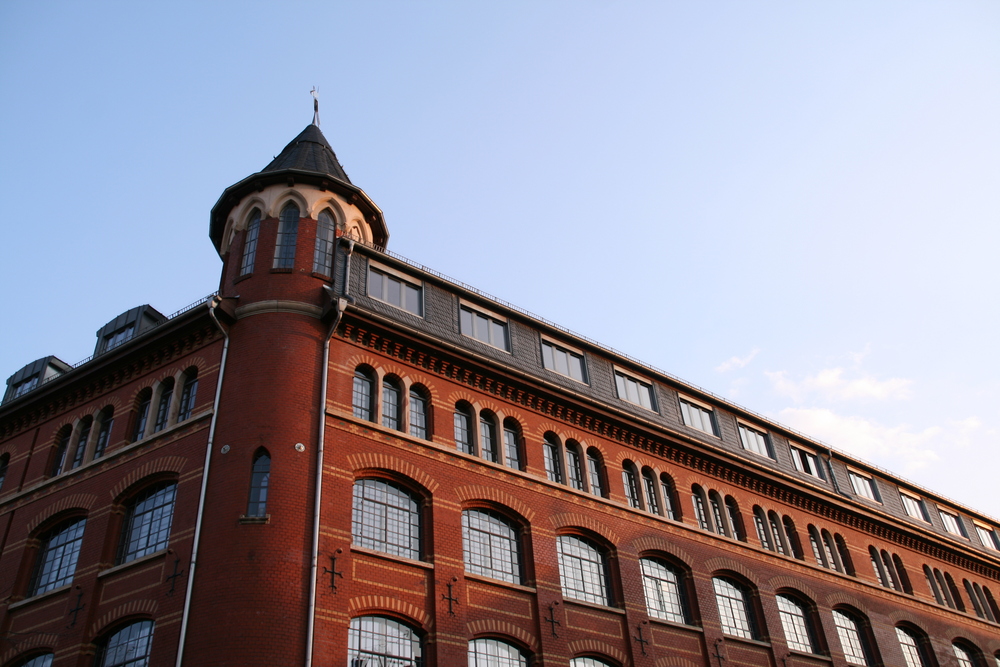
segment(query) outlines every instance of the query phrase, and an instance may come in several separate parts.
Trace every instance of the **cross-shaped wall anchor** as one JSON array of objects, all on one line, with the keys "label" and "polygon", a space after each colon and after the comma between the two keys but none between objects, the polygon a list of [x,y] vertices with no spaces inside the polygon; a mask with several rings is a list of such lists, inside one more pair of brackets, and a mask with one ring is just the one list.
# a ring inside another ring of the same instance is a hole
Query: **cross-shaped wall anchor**
[{"label": "cross-shaped wall anchor", "polygon": [[643,636],[643,630],[642,626],[645,622],[642,624],[637,625],[638,636],[634,636],[633,639],[640,644],[641,652],[643,656],[647,655],[646,650],[646,644],[650,644],[650,640],[645,639]]},{"label": "cross-shaped wall anchor", "polygon": [[78,590],[76,603],[75,607],[69,610],[69,613],[73,615],[73,619],[67,627],[74,627],[77,620],[78,613],[86,607],[86,604],[80,604],[84,593],[80,590]]},{"label": "cross-shaped wall anchor", "polygon": [[715,641],[715,652],[711,655],[719,661],[719,667],[722,667],[722,662],[727,659],[721,654],[720,649],[722,645],[724,640],[720,638]]},{"label": "cross-shaped wall anchor", "polygon": [[[324,568],[324,574],[330,574],[330,587],[336,595],[337,590],[336,577],[344,578],[342,572],[338,571],[336,568],[337,555],[330,555],[331,564],[330,568]],[[341,554],[343,550],[338,548],[334,554]]]},{"label": "cross-shaped wall anchor", "polygon": [[453,605],[459,603],[459,599],[453,596],[452,594],[454,583],[457,582],[457,577],[453,577],[451,581],[446,584],[448,591],[448,595],[442,594],[442,600],[446,600],[449,604],[448,611],[449,615],[454,616]]},{"label": "cross-shaped wall anchor", "polygon": [[557,620],[555,619],[554,612],[555,607],[560,603],[557,602],[548,604],[549,616],[543,619],[546,622],[550,624],[552,636],[558,638],[555,628],[562,624]]},{"label": "cross-shaped wall anchor", "polygon": [[172,596],[175,589],[176,579],[184,575],[184,570],[178,570],[180,559],[176,558],[175,560],[172,574],[167,576],[165,581],[170,581],[170,588],[166,595]]}]

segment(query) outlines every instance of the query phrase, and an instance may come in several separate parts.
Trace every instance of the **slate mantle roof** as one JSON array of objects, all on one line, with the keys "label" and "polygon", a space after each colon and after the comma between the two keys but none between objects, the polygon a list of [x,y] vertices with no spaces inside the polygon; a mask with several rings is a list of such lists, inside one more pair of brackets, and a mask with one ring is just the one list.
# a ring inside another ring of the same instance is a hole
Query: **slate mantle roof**
[{"label": "slate mantle roof", "polygon": [[230,211],[249,194],[276,183],[285,183],[290,187],[297,183],[308,184],[338,193],[362,211],[373,232],[373,245],[384,249],[389,235],[381,211],[363,190],[352,184],[329,143],[317,125],[311,123],[297,136],[262,170],[225,189],[210,213],[210,237],[217,250],[221,250],[222,238]]},{"label": "slate mantle roof", "polygon": [[288,169],[305,171],[328,175],[347,183],[351,182],[330,145],[318,126],[310,124],[294,139],[263,169],[261,173],[280,171]]}]

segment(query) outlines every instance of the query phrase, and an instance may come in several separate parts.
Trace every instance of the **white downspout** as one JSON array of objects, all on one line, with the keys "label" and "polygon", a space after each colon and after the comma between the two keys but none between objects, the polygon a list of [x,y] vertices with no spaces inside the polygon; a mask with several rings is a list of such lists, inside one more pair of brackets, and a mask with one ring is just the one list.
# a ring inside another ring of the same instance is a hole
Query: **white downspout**
[{"label": "white downspout", "polygon": [[221,392],[225,370],[230,339],[228,333],[222,326],[215,314],[215,309],[221,301],[222,297],[216,296],[212,301],[209,308],[209,314],[224,337],[224,343],[214,401],[213,410],[206,449],[197,515],[184,604],[182,615],[179,640],[175,666],[181,667],[182,663],[196,568],[200,535],[202,526],[211,456],[218,415]]},{"label": "white downspout", "polygon": [[343,292],[345,296],[339,297],[336,301],[336,314],[324,340],[318,422],[319,429],[317,443],[316,494],[315,492],[308,610],[305,667],[311,667],[314,644],[316,600],[317,590],[319,545],[324,457],[327,394],[328,390],[328,374],[330,342],[348,303],[347,293],[350,276],[350,260],[355,243],[349,239],[346,244],[345,279]]}]

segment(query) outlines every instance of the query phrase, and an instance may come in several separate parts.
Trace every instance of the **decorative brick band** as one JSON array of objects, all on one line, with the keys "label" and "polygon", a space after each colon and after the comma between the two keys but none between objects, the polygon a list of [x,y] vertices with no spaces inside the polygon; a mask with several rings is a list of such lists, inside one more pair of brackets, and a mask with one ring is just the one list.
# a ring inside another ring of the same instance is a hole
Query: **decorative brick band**
[{"label": "decorative brick band", "polygon": [[454,492],[462,502],[468,502],[476,500],[489,500],[514,510],[529,522],[533,522],[536,513],[525,503],[514,496],[495,488],[477,485],[457,487]]},{"label": "decorative brick band", "polygon": [[352,617],[381,612],[393,612],[406,618],[426,631],[432,630],[428,625],[431,620],[426,611],[414,605],[396,598],[380,595],[352,597],[349,602],[348,609]]},{"label": "decorative brick band", "polygon": [[47,506],[42,511],[35,515],[27,525],[29,534],[33,532],[38,526],[49,518],[59,513],[69,509],[79,508],[88,510],[92,509],[98,498],[92,494],[75,494],[63,497]]},{"label": "decorative brick band", "polygon": [[824,603],[831,608],[840,605],[845,605],[850,606],[867,615],[870,615],[868,608],[860,599],[848,593],[841,591],[835,591],[825,596]]},{"label": "decorative brick band", "polygon": [[508,622],[490,618],[469,622],[466,627],[471,638],[483,635],[496,635],[512,637],[518,640],[533,653],[539,652],[538,638],[521,627]]},{"label": "decorative brick band", "polygon": [[665,553],[678,559],[689,565],[696,563],[696,559],[675,544],[659,536],[646,536],[632,541],[632,545],[637,553],[641,553],[649,551],[656,551]]},{"label": "decorative brick band", "polygon": [[127,475],[109,491],[111,498],[116,499],[122,495],[125,491],[143,478],[159,473],[169,472],[179,475],[187,463],[187,459],[183,457],[174,457],[166,456],[152,461],[148,461]]},{"label": "decorative brick band", "polygon": [[631,667],[631,662],[626,654],[617,648],[603,642],[593,639],[583,639],[569,642],[568,647],[571,655],[577,655],[583,653],[599,654],[611,657],[624,667]]},{"label": "decorative brick band", "polygon": [[783,588],[791,589],[800,592],[808,597],[813,601],[819,599],[817,593],[805,584],[803,578],[784,575],[779,575],[767,580],[766,584],[772,590],[777,590]]},{"label": "decorative brick band", "polygon": [[704,571],[713,572],[720,570],[728,570],[739,574],[749,581],[756,582],[757,578],[756,574],[740,562],[727,557],[715,557],[704,562]]},{"label": "decorative brick band", "polygon": [[121,619],[131,616],[136,616],[150,618],[154,618],[158,609],[158,604],[156,601],[148,600],[136,600],[120,605],[112,610],[103,615],[92,624],[88,631],[88,636],[96,636],[102,631],[110,625]]},{"label": "decorative brick band", "polygon": [[433,494],[440,484],[422,470],[407,461],[388,455],[374,452],[363,452],[350,455],[346,458],[356,473],[366,470],[386,470],[404,475],[417,482]]},{"label": "decorative brick band", "polygon": [[572,526],[585,528],[601,536],[613,544],[619,545],[622,541],[618,534],[608,527],[589,516],[576,513],[569,512],[552,515],[548,519],[556,530]]},{"label": "decorative brick band", "polygon": [[658,658],[655,663],[656,667],[702,667],[703,663],[696,663],[682,657],[672,656]]},{"label": "decorative brick band", "polygon": [[19,654],[25,653],[33,649],[40,648],[52,649],[58,642],[60,638],[60,634],[46,633],[30,634],[18,636],[16,646],[8,650],[0,656],[0,663],[6,664]]}]

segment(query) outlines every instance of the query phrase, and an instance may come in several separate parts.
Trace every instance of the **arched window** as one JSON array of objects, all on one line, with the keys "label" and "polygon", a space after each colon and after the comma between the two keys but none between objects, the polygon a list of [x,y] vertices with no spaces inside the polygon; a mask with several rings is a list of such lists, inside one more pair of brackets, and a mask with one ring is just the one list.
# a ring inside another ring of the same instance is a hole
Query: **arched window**
[{"label": "arched window", "polygon": [[94,664],[98,667],[146,667],[149,663],[154,621],[144,620],[127,625],[108,637],[106,641],[101,644]]},{"label": "arched window", "polygon": [[604,553],[588,540],[572,535],[560,535],[557,541],[559,568],[562,591],[565,597],[607,606],[611,604],[608,582],[606,559]]},{"label": "arched window", "polygon": [[251,213],[246,227],[246,231],[244,239],[243,253],[239,275],[242,276],[252,274],[254,266],[261,214],[259,210],[255,208]]},{"label": "arched window", "polygon": [[765,515],[763,509],[758,506],[753,506],[754,523],[758,537],[762,547],[771,551],[775,550],[772,536],[770,533]]},{"label": "arched window", "polygon": [[571,487],[578,490],[584,490],[584,478],[583,463],[579,445],[575,441],[569,440],[566,445],[566,463],[568,482]]},{"label": "arched window", "polygon": [[150,408],[152,391],[149,387],[139,392],[136,402],[136,414],[132,438],[133,443],[139,441],[145,436]]},{"label": "arched window", "polygon": [[550,481],[558,483],[563,483],[562,466],[562,448],[556,435],[550,432],[545,434],[543,446],[543,458],[547,477]]},{"label": "arched window", "polygon": [[271,463],[271,458],[268,451],[264,448],[259,448],[255,454],[253,459],[249,499],[246,517],[267,517],[267,503],[269,487],[269,479]]},{"label": "arched window", "polygon": [[482,458],[492,462],[498,462],[498,451],[497,420],[495,414],[487,410],[480,411],[480,451]]},{"label": "arched window", "polygon": [[863,631],[863,623],[857,615],[848,611],[837,609],[832,612],[838,637],[847,663],[851,665],[866,667],[873,664],[870,657],[871,651]]},{"label": "arched window", "polygon": [[664,515],[668,518],[672,520],[680,521],[681,519],[679,508],[676,498],[676,489],[672,478],[666,473],[660,473],[660,484],[662,497],[664,505]]},{"label": "arched window", "polygon": [[426,391],[422,386],[415,385],[411,387],[409,394],[409,411],[410,435],[422,439],[428,439],[429,421],[429,402]]},{"label": "arched window", "polygon": [[731,496],[726,496],[724,504],[726,511],[726,516],[730,530],[729,536],[740,541],[746,541],[746,536],[740,511],[736,500]]},{"label": "arched window", "polygon": [[892,554],[891,558],[894,566],[901,586],[903,591],[908,594],[913,594],[912,586],[908,575],[901,559],[897,554]]},{"label": "arched window", "polygon": [[136,496],[127,507],[122,536],[116,563],[122,564],[166,548],[168,544],[176,495],[177,483],[169,482],[149,487]]},{"label": "arched window", "polygon": [[30,588],[32,597],[71,583],[73,579],[81,547],[86,522],[86,518],[74,518],[61,523],[39,537],[41,542]]},{"label": "arched window", "polygon": [[401,430],[402,421],[401,417],[402,405],[402,392],[399,382],[393,378],[387,377],[383,379],[382,390],[382,425],[387,428],[394,430]]},{"label": "arched window", "polygon": [[624,460],[622,466],[622,479],[625,496],[630,506],[634,508],[640,508],[641,504],[638,480],[634,465],[630,460]]},{"label": "arched window", "polygon": [[570,662],[570,667],[614,667],[609,663],[593,657],[579,657],[577,658],[573,658]]},{"label": "arched window", "polygon": [[808,531],[810,539],[810,543],[814,557],[818,565],[829,568],[830,566],[827,560],[821,545],[821,539],[818,531],[814,525],[810,524],[808,526]]},{"label": "arched window", "polygon": [[944,605],[945,603],[938,583],[930,568],[924,564],[923,569],[928,586],[930,591],[939,605]]},{"label": "arched window", "polygon": [[723,577],[714,577],[713,584],[723,633],[734,636],[749,639],[755,639],[758,634],[751,609],[749,593],[746,587],[729,578]]},{"label": "arched window", "polygon": [[699,527],[704,530],[714,530],[711,523],[707,510],[707,499],[704,490],[698,485],[692,485],[692,502],[694,511]]},{"label": "arched window", "polygon": [[0,490],[1,492],[7,475],[9,465],[10,455],[9,453],[4,453],[6,454],[0,455]]},{"label": "arched window", "polygon": [[785,515],[782,520],[786,536],[788,540],[790,549],[795,558],[803,561],[804,557],[801,543],[793,521],[788,515]]},{"label": "arched window", "polygon": [[603,458],[600,453],[596,448],[592,447],[587,450],[587,466],[589,486],[590,493],[596,496],[604,497],[606,492],[604,478],[604,469]]},{"label": "arched window", "polygon": [[418,501],[411,493],[392,483],[379,479],[358,479],[353,486],[352,535],[354,545],[416,560],[420,558],[420,518]]},{"label": "arched window", "polygon": [[952,648],[956,659],[957,667],[979,667],[980,661],[976,659],[978,652],[971,647],[957,643],[953,643]]},{"label": "arched window", "polygon": [[198,369],[193,367],[185,371],[184,382],[181,395],[181,398],[177,420],[179,422],[184,421],[190,418],[197,399],[198,379]]},{"label": "arched window", "polygon": [[788,555],[788,550],[781,521],[778,514],[772,510],[767,513],[769,527],[773,536],[775,549],[780,555]]},{"label": "arched window", "polygon": [[908,628],[896,627],[895,630],[905,662],[905,667],[930,667],[931,664],[927,656],[926,640],[918,635],[915,631]]},{"label": "arched window", "polygon": [[78,467],[83,463],[90,434],[92,429],[93,421],[92,417],[88,416],[81,420],[78,426],[73,458],[69,469],[74,469]]},{"label": "arched window", "polygon": [[975,612],[978,617],[986,619],[992,622],[996,622],[993,612],[984,594],[981,586],[977,583],[970,582],[967,578],[963,582]]},{"label": "arched window", "polygon": [[509,417],[504,419],[503,423],[504,439],[504,453],[506,465],[514,469],[521,470],[521,428],[517,421]]},{"label": "arched window", "polygon": [[965,613],[966,609],[959,590],[951,574],[945,571],[944,576],[947,590],[954,602],[954,607]]},{"label": "arched window", "polygon": [[709,499],[709,504],[711,511],[711,516],[716,534],[726,536],[731,536],[728,528],[726,519],[724,517],[724,502],[720,494],[716,490],[711,490],[708,495]]},{"label": "arched window", "polygon": [[333,253],[335,233],[335,219],[329,210],[325,209],[318,215],[313,265],[313,272],[328,276],[332,276]]},{"label": "arched window", "polygon": [[160,389],[157,411],[153,429],[154,433],[161,431],[167,426],[174,385],[174,378],[167,378],[162,383]]},{"label": "arched window", "polygon": [[463,551],[466,571],[472,573],[512,583],[521,583],[521,562],[518,532],[511,522],[495,512],[481,509],[471,509],[463,511],[462,518]]},{"label": "arched window", "polygon": [[352,407],[354,417],[367,421],[374,421],[374,374],[368,368],[358,367],[354,372],[352,395]]},{"label": "arched window", "polygon": [[470,641],[468,647],[468,667],[527,667],[527,659],[519,649],[512,645],[497,639],[485,638]]},{"label": "arched window", "polygon": [[65,467],[72,433],[72,427],[66,424],[58,433],[56,439],[56,445],[50,470],[50,476],[56,476],[62,473]]},{"label": "arched window", "polygon": [[642,484],[644,493],[644,497],[647,511],[654,514],[662,514],[659,500],[657,494],[657,486],[655,474],[649,467],[642,470]]},{"label": "arched window", "polygon": [[839,571],[844,572],[851,576],[856,576],[855,570],[850,552],[842,535],[838,533],[834,537],[836,551],[836,555],[839,560]]},{"label": "arched window", "polygon": [[458,450],[467,454],[476,455],[475,445],[472,427],[473,422],[472,409],[467,403],[460,403],[456,405],[454,416],[454,433],[456,444]]},{"label": "arched window", "polygon": [[273,267],[277,269],[290,269],[294,268],[294,263],[297,240],[297,234],[300,217],[299,208],[293,203],[289,202],[281,211],[280,220],[276,241]]},{"label": "arched window", "polygon": [[93,455],[94,460],[101,458],[105,453],[114,421],[114,410],[112,406],[107,406],[99,413],[98,418],[99,428]]},{"label": "arched window", "polygon": [[873,545],[869,549],[870,558],[874,574],[876,579],[883,587],[892,588],[894,587],[890,576],[881,561],[880,555]]},{"label": "arched window", "polygon": [[798,598],[785,594],[778,594],[776,598],[781,623],[788,647],[793,650],[810,653],[817,653],[817,647],[816,636],[810,616],[809,606]]},{"label": "arched window", "polygon": [[364,616],[352,619],[349,630],[348,665],[355,667],[390,665],[394,667],[419,667],[423,666],[421,642],[415,631],[407,625],[393,619],[377,616]]},{"label": "arched window", "polygon": [[45,654],[36,655],[25,660],[13,663],[12,667],[51,667],[53,661],[54,655],[53,653],[43,653]]},{"label": "arched window", "polygon": [[647,612],[651,617],[679,623],[688,623],[688,618],[684,592],[682,586],[683,577],[678,569],[659,559],[649,558],[641,558],[640,562],[642,573]]}]

